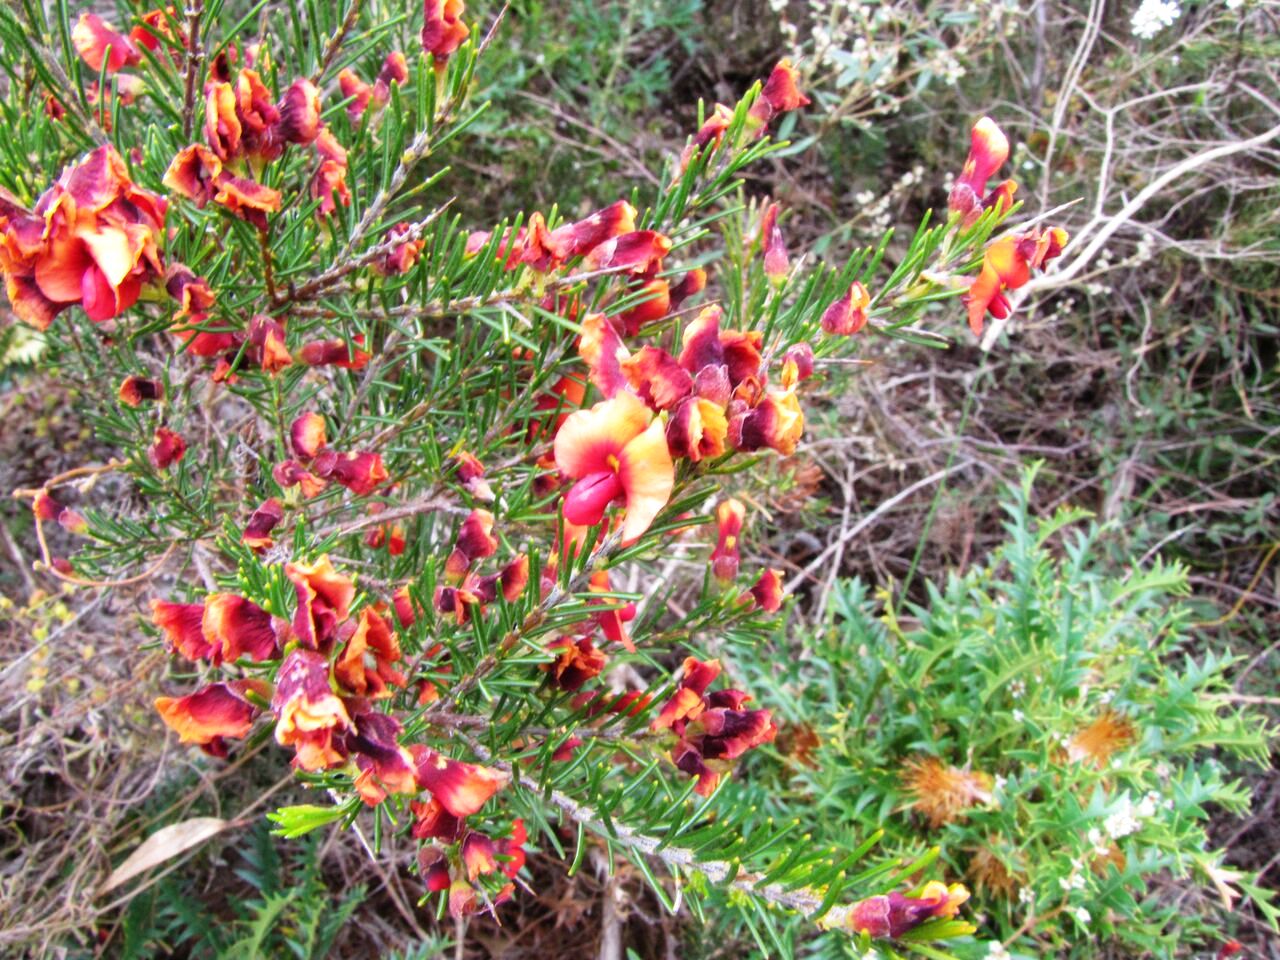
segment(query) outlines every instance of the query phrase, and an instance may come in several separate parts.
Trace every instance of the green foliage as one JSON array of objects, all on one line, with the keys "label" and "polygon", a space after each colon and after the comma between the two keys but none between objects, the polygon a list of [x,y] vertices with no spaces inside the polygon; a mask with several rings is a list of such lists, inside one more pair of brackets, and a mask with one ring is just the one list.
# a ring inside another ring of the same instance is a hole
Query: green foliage
[{"label": "green foliage", "polygon": [[[1073,510],[1037,522],[1028,515],[1031,475],[1007,499],[1006,543],[982,566],[930,590],[927,604],[909,606],[911,620],[877,615],[862,583],[846,582],[834,595],[828,621],[790,658],[742,665],[751,687],[787,721],[772,768],[757,767],[745,797],[776,818],[805,810],[817,841],[838,843],[882,829],[881,851],[908,858],[936,846],[949,873],[974,888],[981,938],[1008,940],[1015,956],[1091,956],[1098,940],[1115,942],[1144,955],[1167,955],[1179,943],[1219,934],[1223,918],[1211,897],[1175,905],[1160,889],[1163,878],[1189,876],[1231,897],[1243,891],[1274,925],[1278,913],[1251,877],[1232,872],[1206,843],[1205,824],[1211,810],[1246,811],[1249,792],[1223,768],[1230,758],[1266,765],[1270,734],[1257,716],[1233,704],[1226,675],[1235,657],[1204,649],[1189,628],[1184,568],[1157,563],[1116,576],[1101,562],[1098,529]],[[945,781],[915,777],[923,792],[912,793],[912,764],[931,758],[963,778],[953,807],[945,802]],[[826,945],[821,956],[841,956],[845,946]]]},{"label": "green foliage", "polygon": [[173,952],[231,960],[319,960],[331,956],[336,937],[367,896],[363,887],[347,888],[338,900],[321,873],[320,838],[292,846],[284,858],[261,820],[249,830],[244,846],[224,852],[239,861],[232,880],[228,864],[218,864],[220,913],[213,913],[207,892],[200,889],[197,875],[167,876],[132,899],[122,916],[120,957],[129,960]]}]

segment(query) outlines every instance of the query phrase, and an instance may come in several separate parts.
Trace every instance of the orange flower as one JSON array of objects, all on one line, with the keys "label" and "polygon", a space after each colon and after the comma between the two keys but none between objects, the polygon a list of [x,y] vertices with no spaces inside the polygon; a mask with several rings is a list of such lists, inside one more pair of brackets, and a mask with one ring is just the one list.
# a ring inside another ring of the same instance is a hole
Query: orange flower
[{"label": "orange flower", "polygon": [[556,660],[541,667],[548,672],[555,686],[565,691],[576,692],[588,681],[599,675],[608,660],[604,653],[596,650],[589,635],[577,638],[563,637],[547,645],[548,652],[557,655]]},{"label": "orange flower", "polygon": [[660,420],[653,420],[651,411],[634,395],[624,393],[568,416],[557,432],[554,443],[555,462],[562,473],[577,481],[564,498],[564,518],[577,526],[598,524],[610,503],[619,498],[625,499],[626,511],[622,534],[623,543],[633,543],[650,525],[657,514],[668,501],[674,487],[674,469]]},{"label": "orange flower", "polygon": [[[405,677],[392,665],[401,659],[401,652],[396,636],[379,607],[364,607],[355,629],[335,664],[334,672],[337,679],[346,689],[358,695],[376,699],[391,696],[390,686],[404,686]],[[371,669],[366,661],[371,658],[374,663]]]},{"label": "orange flower", "polygon": [[497,551],[498,541],[492,534],[495,519],[491,512],[480,509],[474,509],[460,527],[454,549],[446,560],[445,569],[446,578],[451,582],[457,583],[469,572],[474,562],[491,556]]},{"label": "orange flower", "polygon": [[1067,756],[1072,762],[1089,763],[1099,769],[1104,769],[1116,752],[1132,744],[1136,738],[1136,731],[1131,721],[1116,711],[1107,709],[1094,721],[1074,734],[1066,744]]},{"label": "orange flower", "polygon": [[789,259],[782,233],[777,224],[779,205],[775,203],[768,203],[762,218],[759,239],[764,256],[764,266],[767,277],[775,283],[780,283],[790,269]]},{"label": "orange flower", "polygon": [[308,79],[301,78],[294,81],[286,91],[277,107],[279,118],[272,131],[273,141],[308,146],[318,138],[321,128],[321,105],[318,90]]},{"label": "orange flower", "polygon": [[103,146],[64,171],[58,182],[40,197],[33,212],[28,212],[10,195],[0,191],[0,270],[5,276],[8,296],[19,319],[44,330],[62,310],[79,303],[91,319],[99,322],[116,316],[137,301],[143,285],[164,275],[158,244],[164,229],[166,201],[133,185],[122,157],[111,146]]},{"label": "orange flower", "polygon": [[347,619],[355,593],[355,587],[351,580],[336,571],[326,554],[310,564],[297,562],[285,564],[285,575],[294,584],[297,600],[297,607],[293,622],[293,628],[303,646],[312,649],[325,649],[341,623]]},{"label": "orange flower", "polygon": [[350,99],[345,108],[352,123],[357,123],[367,108],[373,94],[373,87],[364,81],[350,69],[343,69],[338,75],[339,88],[343,99]]},{"label": "orange flower", "polygon": [[679,167],[681,174],[685,171],[696,152],[711,143],[718,147],[722,141],[724,134],[732,122],[734,114],[732,109],[720,103],[716,103],[711,115],[707,117],[686,147],[682,150]]},{"label": "orange flower", "polygon": [[508,776],[500,771],[446,757],[424,746],[416,745],[412,750],[416,767],[416,775],[419,786],[429,791],[448,813],[456,817],[465,817],[477,813],[492,796],[508,782]]},{"label": "orange flower", "polygon": [[717,544],[711,555],[711,564],[713,575],[724,584],[731,581],[737,577],[740,558],[738,541],[745,519],[745,508],[741,502],[733,497],[718,504],[716,511],[718,530],[718,539]]},{"label": "orange flower", "polygon": [[752,587],[739,598],[739,602],[750,601],[763,610],[770,613],[777,612],[781,607],[784,597],[782,578],[782,571],[774,568],[766,568]]},{"label": "orange flower", "polygon": [[103,70],[104,64],[108,73],[113,73],[127,65],[135,65],[141,62],[141,55],[130,39],[117,31],[95,14],[86,12],[81,15],[71,34],[72,44],[86,64],[95,72]]},{"label": "orange flower", "polygon": [[760,94],[749,110],[749,119],[762,127],[778,115],[807,105],[811,102],[798,88],[796,81],[796,72],[789,59],[783,58],[775,67],[765,82]]},{"label": "orange flower", "polygon": [[352,370],[364,369],[372,355],[359,347],[363,340],[362,335],[356,335],[353,344],[341,339],[314,341],[302,345],[297,352],[298,361],[310,366],[322,366],[329,365]]},{"label": "orange flower", "polygon": [[947,765],[932,757],[916,757],[907,761],[903,769],[903,785],[905,790],[915,798],[910,806],[925,815],[931,827],[935,828],[963,817],[965,811],[972,806],[989,803],[991,799],[991,778],[983,773],[966,771]]},{"label": "orange flower", "polygon": [[832,303],[823,313],[821,319],[821,327],[826,333],[834,335],[853,335],[860,331],[868,320],[866,311],[872,301],[864,284],[854,280],[845,296]]},{"label": "orange flower", "polygon": [[295,460],[289,460],[275,465],[272,470],[272,478],[283,488],[299,486],[303,497],[307,499],[317,496],[326,487],[327,482],[308,471],[302,464]]},{"label": "orange flower", "polygon": [[1060,255],[1068,241],[1068,234],[1061,227],[1041,231],[1037,228],[1025,234],[1005,237],[992,244],[986,249],[980,274],[973,282],[965,299],[970,327],[975,335],[981,333],[987,311],[1000,320],[1007,317],[1012,309],[1004,291],[1019,288],[1028,282],[1031,269],[1040,269],[1047,261]]},{"label": "orange flower", "polygon": [[255,551],[270,549],[274,544],[270,531],[283,520],[283,505],[274,498],[269,498],[253,511],[241,537],[241,542]]},{"label": "orange flower", "polygon": [[205,636],[203,628],[204,605],[177,603],[156,599],[151,601],[152,621],[164,634],[169,650],[180,654],[190,660],[211,659],[218,647]]},{"label": "orange flower", "polygon": [[359,496],[369,496],[388,479],[388,474],[380,454],[367,452],[351,453],[341,453],[325,449],[316,458],[313,466],[316,474],[325,479],[333,479]]},{"label": "orange flower", "polygon": [[290,429],[290,445],[295,455],[304,460],[313,459],[326,444],[326,426],[324,418],[315,412],[306,412],[294,419]]},{"label": "orange flower", "polygon": [[211,84],[206,93],[206,105],[204,131],[206,140],[214,155],[223,162],[235,159],[240,153],[242,127],[236,111],[237,102],[236,93],[230,83]]},{"label": "orange flower", "polygon": [[424,51],[432,56],[434,68],[438,72],[444,71],[448,58],[469,38],[469,28],[460,20],[464,10],[463,0],[424,0],[424,25],[421,32],[421,42]]},{"label": "orange flower", "polygon": [[148,450],[148,458],[156,470],[165,470],[173,464],[181,461],[186,451],[186,442],[179,434],[165,427],[160,427],[154,432],[152,444]]},{"label": "orange flower", "polygon": [[215,664],[224,661],[233,662],[243,656],[258,662],[274,659],[278,654],[282,632],[288,632],[284,621],[277,622],[270,614],[245,598],[229,593],[211,593],[205,599],[202,621],[202,629],[205,639],[213,646],[214,652],[212,659]]},{"label": "orange flower", "polygon": [[949,207],[952,213],[960,214],[963,224],[969,225],[980,216],[984,207],[1000,203],[1007,209],[1012,203],[1012,194],[1017,189],[1013,181],[1004,181],[989,198],[986,189],[989,180],[1008,159],[1010,142],[993,120],[984,116],[974,123],[971,132],[971,148],[960,176],[956,180],[949,197]]},{"label": "orange flower", "polygon": [[736,398],[729,406],[729,439],[737,450],[748,452],[768,447],[788,457],[793,453],[803,432],[804,417],[793,387],[784,391],[769,390],[756,397],[754,404]]},{"label": "orange flower", "polygon": [[163,383],[158,380],[153,380],[131,375],[124,378],[117,392],[118,399],[122,404],[134,408],[138,407],[144,402],[154,402],[163,401],[165,393]]},{"label": "orange flower", "polygon": [[635,274],[652,274],[660,268],[661,260],[671,251],[672,241],[665,236],[650,229],[626,233],[606,240],[593,248],[585,255],[582,264],[584,270],[591,271],[607,269],[625,271]]},{"label": "orange flower", "polygon": [[324,770],[345,762],[347,754],[343,736],[352,729],[352,721],[342,700],[331,689],[329,661],[322,655],[307,649],[296,649],[286,658],[279,671],[276,690],[271,705],[277,720],[275,738],[283,746],[294,746],[296,750],[294,764],[301,769],[312,771]]},{"label": "orange flower", "polygon": [[260,696],[266,696],[266,686],[259,681],[241,680],[241,681],[213,683],[189,695],[177,698],[162,696],[155,700],[155,706],[165,724],[179,734],[181,743],[195,743],[213,755],[226,756],[226,747],[222,742],[224,738],[241,739],[247,735],[259,710],[247,699],[246,692],[252,690]]},{"label": "orange flower", "polygon": [[374,102],[380,105],[384,104],[389,100],[391,83],[395,83],[402,86],[409,80],[409,71],[405,55],[400,51],[393,51],[387,55],[375,81],[374,90]]},{"label": "orange flower", "polygon": [[385,800],[388,794],[412,794],[418,791],[412,754],[397,741],[403,725],[388,714],[366,709],[354,715],[355,733],[350,739],[351,748],[359,773],[354,780],[354,787],[367,805],[375,805]]},{"label": "orange flower", "polygon": [[693,462],[719,457],[725,452],[728,429],[728,422],[723,406],[701,396],[685,398],[673,409],[667,425],[666,436],[670,453],[674,457],[686,457]]},{"label": "orange flower", "polygon": [[633,307],[611,318],[616,321],[626,336],[636,336],[645,325],[656,322],[666,316],[672,310],[671,289],[667,279],[657,278],[646,282],[633,290],[632,295],[643,295],[645,299]]},{"label": "orange flower", "polygon": [[607,207],[594,213],[583,220],[562,225],[549,233],[546,239],[547,246],[554,257],[561,261],[585,254],[606,241],[635,231],[636,209],[625,200],[620,200]]}]

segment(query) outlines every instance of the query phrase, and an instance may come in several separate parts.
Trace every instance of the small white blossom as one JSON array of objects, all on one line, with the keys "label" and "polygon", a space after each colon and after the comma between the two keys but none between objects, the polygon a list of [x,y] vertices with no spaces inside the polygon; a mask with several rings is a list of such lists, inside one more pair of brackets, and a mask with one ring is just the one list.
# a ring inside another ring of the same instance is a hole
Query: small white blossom
[{"label": "small white blossom", "polygon": [[1025,721],[1025,714],[1021,709],[1015,708],[1012,711],[1012,716],[1015,721],[1020,724]]},{"label": "small white blossom", "polygon": [[1091,922],[1092,918],[1091,914],[1085,907],[1081,906],[1074,910],[1074,915],[1077,921],[1082,925],[1087,925]]},{"label": "small white blossom", "polygon": [[1032,904],[1035,900],[1035,893],[1032,888],[1023,886],[1018,893],[1018,901],[1023,904]]},{"label": "small white blossom", "polygon": [[986,955],[989,960],[1008,960],[1011,956],[1001,941],[991,941],[988,946],[988,950]]},{"label": "small white blossom", "polygon": [[1171,26],[1181,13],[1180,5],[1175,0],[1143,0],[1133,15],[1131,21],[1132,33],[1141,39],[1150,39],[1166,27]]}]

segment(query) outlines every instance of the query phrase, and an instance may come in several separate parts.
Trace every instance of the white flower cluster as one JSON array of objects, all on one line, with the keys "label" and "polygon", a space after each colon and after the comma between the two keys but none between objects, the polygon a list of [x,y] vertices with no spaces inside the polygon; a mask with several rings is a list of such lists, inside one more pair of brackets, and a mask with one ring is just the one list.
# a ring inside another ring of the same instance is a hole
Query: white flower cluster
[{"label": "white flower cluster", "polygon": [[[1160,803],[1160,797],[1153,792],[1148,792],[1135,806],[1126,794],[1122,797],[1114,809],[1104,820],[1103,827],[1107,835],[1113,839],[1118,839],[1135,833],[1141,828],[1142,822],[1154,816]],[[1165,806],[1172,806],[1172,801],[1166,801]]]},{"label": "white flower cluster", "polygon": [[1150,39],[1166,27],[1171,26],[1181,13],[1181,9],[1177,0],[1143,0],[1131,19],[1132,33],[1141,39]]}]

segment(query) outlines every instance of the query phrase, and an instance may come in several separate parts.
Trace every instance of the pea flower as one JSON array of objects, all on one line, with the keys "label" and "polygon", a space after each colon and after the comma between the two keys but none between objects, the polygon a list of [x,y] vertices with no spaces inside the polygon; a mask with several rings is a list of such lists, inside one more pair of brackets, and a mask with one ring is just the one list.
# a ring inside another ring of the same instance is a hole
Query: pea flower
[{"label": "pea flower", "polygon": [[950,919],[956,915],[960,906],[968,900],[970,892],[961,884],[945,885],[938,881],[930,881],[914,896],[893,893],[871,897],[857,903],[849,911],[847,923],[855,933],[864,933],[876,938],[898,938],[931,919]]},{"label": "pea flower", "polygon": [[439,73],[445,69],[449,57],[465,42],[469,35],[469,29],[461,19],[465,6],[462,0],[424,0],[424,23],[421,33],[421,42],[424,51],[432,56],[435,70]]},{"label": "pea flower", "polygon": [[130,179],[123,158],[110,146],[100,147],[79,163],[67,168],[54,186],[43,194],[30,213],[8,193],[0,190],[0,271],[4,274],[8,296],[19,319],[44,330],[59,313],[78,303],[96,323],[113,318],[135,303],[144,285],[165,275],[158,247],[163,234],[167,205],[164,199],[139,188]]},{"label": "pea flower", "polygon": [[741,502],[733,497],[718,504],[716,511],[718,530],[718,540],[711,556],[712,573],[722,584],[736,579],[740,560],[738,541],[745,518],[745,508]]},{"label": "pea flower", "polygon": [[297,648],[287,656],[279,669],[276,690],[271,702],[271,708],[277,719],[275,738],[281,746],[294,746],[296,753],[293,765],[307,771],[324,770],[344,763],[348,755],[344,735],[354,728],[345,704],[332,690],[329,662],[326,657],[312,650]]},{"label": "pea flower", "polygon": [[131,40],[117,31],[94,13],[84,12],[80,17],[71,33],[72,44],[85,63],[94,71],[101,71],[105,66],[107,73],[113,73],[125,66],[141,63],[141,55]]},{"label": "pea flower", "polygon": [[1012,206],[1012,198],[1018,186],[1011,180],[1006,180],[988,195],[987,188],[988,182],[1009,157],[1009,141],[993,120],[985,116],[975,122],[971,130],[971,147],[964,166],[949,195],[949,208],[952,213],[960,215],[962,223],[967,226],[977,220],[984,209],[999,205],[1002,211]]},{"label": "pea flower", "polygon": [[974,281],[965,299],[970,327],[975,335],[982,333],[986,312],[1001,320],[1009,315],[1011,307],[1005,292],[1022,286],[1028,282],[1031,269],[1040,269],[1045,263],[1061,254],[1068,240],[1068,233],[1060,227],[1042,231],[1036,228],[1025,234],[1004,237],[992,244],[986,249],[980,274]]},{"label": "pea flower", "polygon": [[223,739],[243,739],[248,733],[260,709],[246,697],[249,690],[264,698],[269,690],[263,682],[252,680],[211,683],[192,694],[176,698],[163,696],[156,699],[154,705],[165,724],[179,734],[180,742],[197,744],[210,755],[224,757],[228,753]]},{"label": "pea flower", "polygon": [[610,503],[620,498],[625,501],[625,518],[622,530],[623,543],[633,543],[649,526],[669,499],[674,487],[674,467],[667,446],[663,425],[640,399],[629,393],[620,393],[615,397],[569,415],[557,431],[554,442],[555,463],[562,473],[577,481],[564,498],[564,517],[570,523],[587,526],[599,523]]}]

